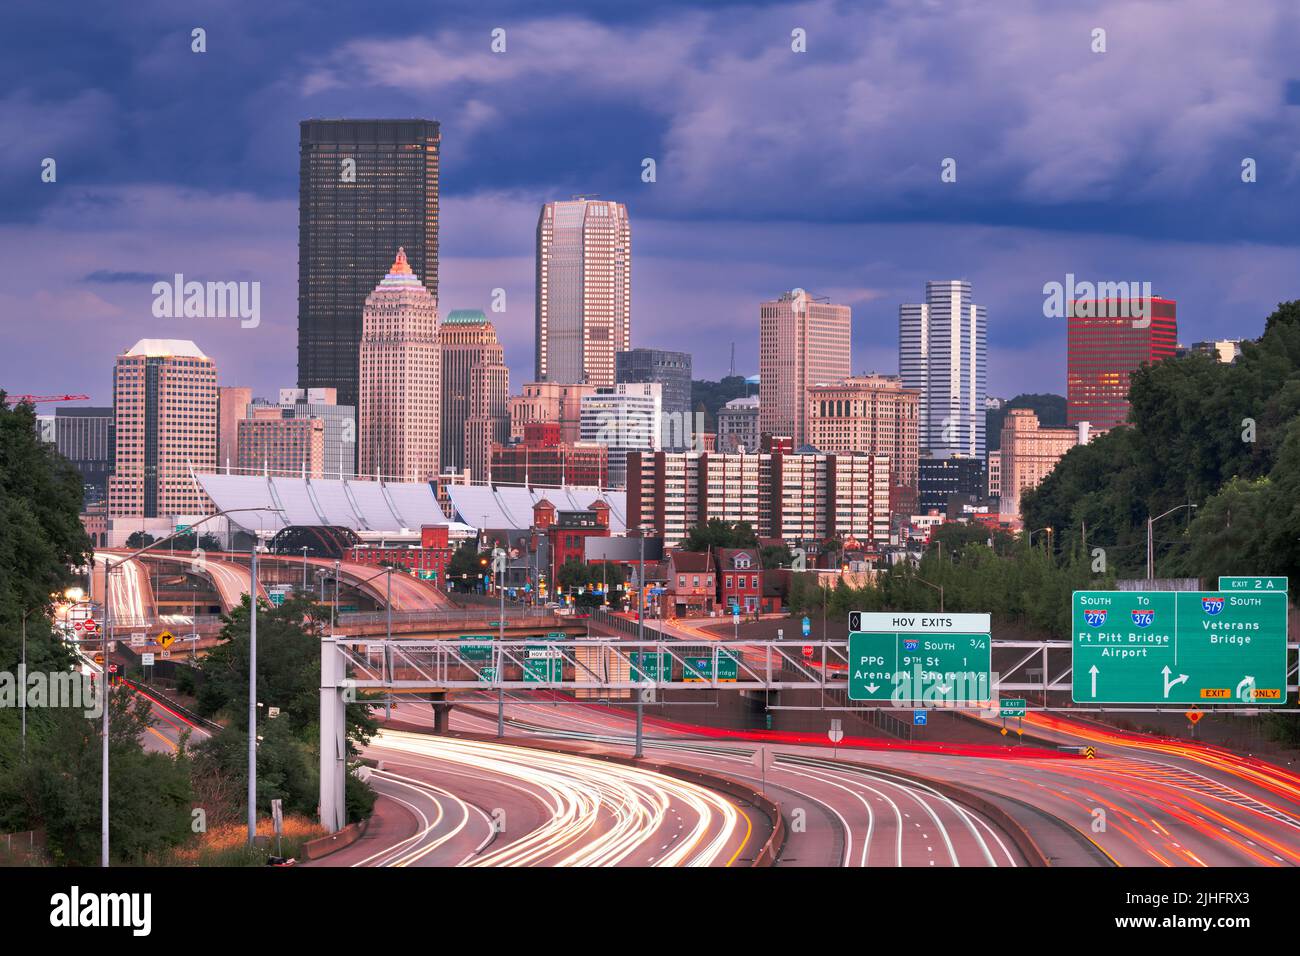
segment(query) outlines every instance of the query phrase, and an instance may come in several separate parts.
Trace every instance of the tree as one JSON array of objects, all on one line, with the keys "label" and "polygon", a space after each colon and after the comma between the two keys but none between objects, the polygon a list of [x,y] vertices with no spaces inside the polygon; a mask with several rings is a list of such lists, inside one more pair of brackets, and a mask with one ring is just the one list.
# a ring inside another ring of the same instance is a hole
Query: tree
[{"label": "tree", "polygon": [[761,548],[760,553],[760,563],[762,568],[767,569],[787,568],[793,565],[794,557],[789,547],[783,543],[774,545],[768,545]]},{"label": "tree", "polygon": [[680,546],[684,551],[701,552],[723,548],[756,548],[758,544],[757,536],[749,522],[738,522],[734,523],[715,518],[691,527]]},{"label": "tree", "polygon": [[482,580],[482,575],[488,572],[490,565],[490,556],[479,552],[476,545],[473,541],[466,540],[456,549],[448,563],[447,576],[449,587],[453,585],[459,590],[470,591],[477,589]]},{"label": "tree", "polygon": [[153,544],[156,540],[154,536],[143,531],[136,531],[131,534],[126,541],[126,545],[128,549],[136,550],[147,547]]},{"label": "tree", "polygon": [[987,447],[990,452],[1000,449],[1001,432],[1007,413],[1013,409],[1029,409],[1034,411],[1043,427],[1063,427],[1066,423],[1067,402],[1064,396],[1048,393],[1019,394],[1002,405],[1002,408],[986,410],[986,425]]}]

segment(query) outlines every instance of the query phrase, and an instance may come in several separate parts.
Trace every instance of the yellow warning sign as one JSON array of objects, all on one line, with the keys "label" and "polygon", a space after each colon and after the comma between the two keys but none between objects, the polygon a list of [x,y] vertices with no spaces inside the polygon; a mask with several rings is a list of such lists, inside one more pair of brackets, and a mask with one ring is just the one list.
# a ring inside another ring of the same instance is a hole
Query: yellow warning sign
[{"label": "yellow warning sign", "polygon": [[177,638],[169,631],[164,630],[157,636],[157,643],[165,649],[170,648]]}]

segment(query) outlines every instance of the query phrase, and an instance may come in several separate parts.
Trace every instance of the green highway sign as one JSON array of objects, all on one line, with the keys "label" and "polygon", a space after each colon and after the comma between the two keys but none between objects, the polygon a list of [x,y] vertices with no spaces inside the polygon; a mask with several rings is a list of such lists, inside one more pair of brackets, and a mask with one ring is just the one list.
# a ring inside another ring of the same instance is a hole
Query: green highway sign
[{"label": "green highway sign", "polygon": [[999,704],[1001,718],[1020,717],[1024,717],[1026,713],[1026,699],[1002,699]]},{"label": "green highway sign", "polygon": [[1241,576],[1219,576],[1218,581],[1218,591],[1273,591],[1288,592],[1288,578],[1284,576],[1269,576],[1263,577]]},{"label": "green highway sign", "polygon": [[[683,658],[683,680],[688,682],[713,680],[713,656],[691,656]],[[721,682],[738,680],[738,658],[735,653],[724,650],[718,650],[718,674],[716,679]]]},{"label": "green highway sign", "polygon": [[1283,591],[1241,593],[1229,590],[1214,592],[1188,591],[1075,591],[1072,602],[1073,661],[1073,700],[1077,703],[1200,704],[1218,702],[1280,705],[1286,703],[1287,641],[1287,594]]},{"label": "green highway sign", "polygon": [[[459,644],[459,651],[462,658],[471,661],[484,661],[491,660],[493,655],[493,647],[491,643],[479,644]],[[460,640],[483,641],[492,641],[491,636],[465,635]]]},{"label": "green highway sign", "polygon": [[495,682],[496,677],[496,668],[491,666],[482,668],[478,673],[477,678],[478,682],[489,683]]},{"label": "green highway sign", "polygon": [[568,636],[566,632],[553,631],[547,633],[546,638],[549,640],[566,640]]},{"label": "green highway sign", "polygon": [[853,612],[849,612],[849,662],[848,695],[850,700],[907,703],[968,704],[989,702],[991,695],[991,617],[989,613],[873,612]]},{"label": "green highway sign", "polygon": [[528,646],[522,659],[523,669],[523,680],[527,682],[558,683],[563,682],[563,657],[558,648],[545,646]]},{"label": "green highway sign", "polygon": [[[670,681],[672,676],[672,658],[670,653],[638,652],[629,652],[629,659],[632,666],[630,677],[631,681],[653,680]],[[641,672],[644,665],[644,674]]]}]

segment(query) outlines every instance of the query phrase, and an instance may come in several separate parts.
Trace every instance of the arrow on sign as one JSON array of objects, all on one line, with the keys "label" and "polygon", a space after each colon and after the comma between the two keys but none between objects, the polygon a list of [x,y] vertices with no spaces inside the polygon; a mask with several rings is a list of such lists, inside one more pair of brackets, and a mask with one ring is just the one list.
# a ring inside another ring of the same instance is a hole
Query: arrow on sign
[{"label": "arrow on sign", "polygon": [[1237,686],[1236,691],[1239,698],[1244,701],[1255,699],[1255,678],[1252,676],[1246,676]]},{"label": "arrow on sign", "polygon": [[879,685],[873,684],[866,685],[866,689],[873,694],[879,689]]},{"label": "arrow on sign", "polygon": [[1089,673],[1091,676],[1091,695],[1096,698],[1097,692],[1097,678],[1099,671],[1095,664],[1090,667]]},{"label": "arrow on sign", "polygon": [[1189,680],[1189,675],[1182,674],[1170,681],[1170,677],[1171,671],[1167,664],[1162,671],[1164,678],[1164,697],[1167,699],[1173,687]]}]

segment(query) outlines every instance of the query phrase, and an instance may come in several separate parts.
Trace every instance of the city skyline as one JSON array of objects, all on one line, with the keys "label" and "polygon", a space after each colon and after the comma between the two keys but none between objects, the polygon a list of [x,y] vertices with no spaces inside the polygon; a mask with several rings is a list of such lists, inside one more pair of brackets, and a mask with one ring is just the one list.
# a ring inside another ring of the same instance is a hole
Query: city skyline
[{"label": "city skyline", "polygon": [[[252,67],[207,107],[243,149],[219,148],[136,74],[41,86],[44,68],[32,63],[0,108],[0,128],[22,130],[30,163],[17,156],[3,164],[4,313],[23,316],[17,351],[0,360],[0,381],[13,392],[85,392],[102,405],[112,391],[109,370],[92,356],[113,355],[143,336],[193,339],[223,368],[223,384],[246,384],[262,395],[295,378],[298,124],[308,116],[426,116],[442,124],[439,309],[490,308],[494,288],[506,291],[506,312],[494,314],[514,381],[532,379],[536,215],[541,203],[589,192],[626,204],[636,224],[632,346],[673,349],[690,339],[698,378],[720,378],[733,340],[740,370],[758,369],[753,305],[798,284],[854,309],[853,372],[896,372],[894,314],[920,284],[939,275],[969,280],[989,310],[989,393],[1065,392],[1065,322],[1042,315],[1043,285],[1068,275],[1141,279],[1179,302],[1185,341],[1256,336],[1293,271],[1294,239],[1281,221],[1282,197],[1297,175],[1283,145],[1298,93],[1285,74],[1279,46],[1296,19],[1278,4],[1247,25],[1199,3],[1138,16],[1107,6],[1111,45],[1104,55],[1088,50],[1090,19],[1033,8],[1019,14],[1045,43],[1025,64],[1049,94],[1001,80],[1002,52],[986,64],[959,62],[955,83],[923,82],[896,89],[886,72],[815,109],[819,129],[837,129],[797,205],[773,182],[804,155],[794,136],[757,144],[760,105],[797,129],[804,83],[844,84],[872,51],[843,37],[888,34],[877,52],[887,66],[906,54],[938,58],[952,41],[925,12],[878,9],[850,15],[816,3],[801,10],[811,45],[793,79],[763,69],[776,55],[791,56],[782,7],[764,7],[745,28],[724,30],[714,13],[580,12],[565,20],[519,13],[508,51],[493,61],[488,30],[466,14],[403,24],[400,34],[352,13],[284,47],[222,32],[223,15],[211,17],[208,63],[236,48]],[[1204,34],[1261,49],[1252,64],[1214,67],[1214,96],[1258,100],[1259,110],[1204,118],[1195,144],[1169,119],[1196,101],[1193,90],[1144,70],[1151,57]],[[256,329],[214,319],[159,319],[150,314],[150,284],[178,273],[208,281],[260,281],[263,319]],[[158,44],[172,90],[207,89],[180,21],[146,28],[128,11],[102,40],[124,56],[134,30]],[[1128,84],[1158,146],[1097,148],[1056,118],[1073,114],[1085,128],[1110,120],[1094,103],[1118,95]],[[989,111],[997,94],[1010,95],[1023,112],[996,146],[960,123],[936,133],[905,117]],[[136,138],[93,136],[104,155],[87,164],[79,135],[101,131],[130,100],[152,124]],[[647,102],[635,79],[661,92],[666,71],[644,65],[658,55],[681,65],[682,81],[701,101]],[[1010,28],[1017,20],[959,5],[951,17],[980,38]],[[711,110],[736,116],[735,143],[702,125]],[[583,125],[565,119],[555,105],[575,95],[592,103]],[[570,55],[551,63],[548,51],[569,42],[593,69],[576,76]],[[155,137],[182,144],[178,163],[153,156]],[[14,36],[44,28],[41,13],[19,14]],[[40,182],[40,159],[62,159],[56,183]],[[851,151],[887,132],[889,142],[850,164]],[[906,95],[907,110],[871,111],[888,94]],[[39,372],[13,354],[59,357]],[[1258,182],[1240,181],[1244,157],[1258,163]],[[941,163],[955,158],[957,181],[941,181]],[[641,181],[646,157],[657,159],[655,182]],[[62,338],[83,343],[77,355],[56,350]],[[1142,29],[1142,52],[1118,39]],[[726,68],[740,83],[705,82]],[[256,102],[255,123],[238,108]]]}]

